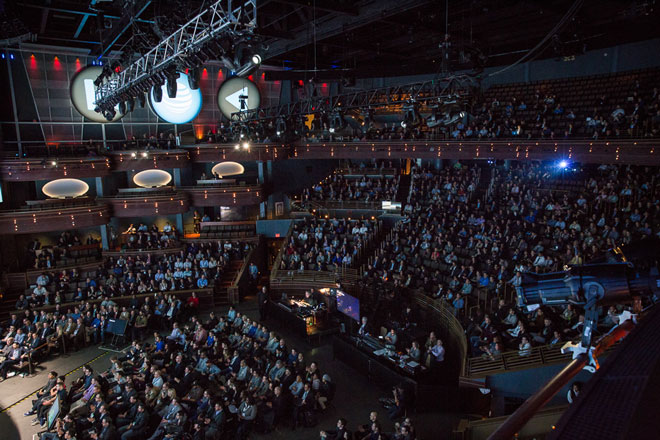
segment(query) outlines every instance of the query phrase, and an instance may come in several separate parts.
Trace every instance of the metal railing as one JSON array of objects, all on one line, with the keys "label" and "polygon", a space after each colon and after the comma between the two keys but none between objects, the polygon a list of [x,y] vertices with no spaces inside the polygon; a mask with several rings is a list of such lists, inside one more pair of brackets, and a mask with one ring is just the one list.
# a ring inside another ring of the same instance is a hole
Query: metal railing
[{"label": "metal railing", "polygon": [[571,353],[565,354],[561,353],[561,348],[563,344],[538,346],[521,351],[517,350],[507,351],[495,356],[472,357],[467,359],[467,367],[464,375],[471,378],[484,377],[490,375],[531,368],[535,368],[545,365],[568,362],[571,358]]}]

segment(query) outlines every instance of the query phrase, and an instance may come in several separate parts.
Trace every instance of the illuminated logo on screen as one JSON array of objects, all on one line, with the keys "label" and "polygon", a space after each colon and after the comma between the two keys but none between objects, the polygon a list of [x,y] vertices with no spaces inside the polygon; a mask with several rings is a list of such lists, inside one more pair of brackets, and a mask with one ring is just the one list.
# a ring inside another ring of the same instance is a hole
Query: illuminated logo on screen
[{"label": "illuminated logo on screen", "polygon": [[260,93],[255,83],[247,79],[238,77],[234,77],[225,81],[220,88],[218,92],[218,106],[225,117],[232,118],[232,113],[258,108],[260,104]]},{"label": "illuminated logo on screen", "polygon": [[177,92],[175,98],[169,98],[166,85],[162,85],[162,98],[161,102],[155,102],[152,88],[150,95],[150,104],[152,109],[159,117],[167,122],[175,124],[183,124],[191,121],[198,115],[201,110],[202,104],[202,94],[200,89],[193,90],[189,88],[188,80],[188,76],[184,73],[179,72],[179,76],[177,79]]},{"label": "illuminated logo on screen", "polygon": [[[94,81],[102,71],[102,66],[90,66],[80,71],[73,79],[70,86],[70,94],[72,103],[75,109],[82,115],[88,119],[97,122],[104,123],[109,121],[100,113],[94,112],[95,104],[95,90]],[[115,107],[116,115],[112,121],[117,121],[123,116],[119,111],[117,106]]]}]

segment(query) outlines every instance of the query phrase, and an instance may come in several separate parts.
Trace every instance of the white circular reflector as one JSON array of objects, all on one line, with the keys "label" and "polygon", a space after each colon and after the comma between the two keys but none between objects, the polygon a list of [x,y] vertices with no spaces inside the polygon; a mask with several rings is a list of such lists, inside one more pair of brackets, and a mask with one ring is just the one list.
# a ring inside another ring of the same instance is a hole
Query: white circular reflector
[{"label": "white circular reflector", "polygon": [[172,179],[171,175],[167,172],[163,170],[152,169],[150,170],[145,170],[138,173],[134,176],[133,180],[135,184],[141,187],[148,188],[152,188],[164,186],[168,184]]},{"label": "white circular reflector", "polygon": [[[70,86],[70,93],[72,104],[81,115],[95,122],[104,123],[109,122],[102,113],[98,113],[94,111],[95,107],[95,95],[96,87],[93,83],[102,72],[102,67],[98,66],[89,66],[78,72],[73,79]],[[117,121],[123,116],[119,111],[118,104],[115,108],[116,113],[112,121]]]},{"label": "white circular reflector", "polygon": [[212,169],[212,173],[221,177],[236,175],[244,173],[244,167],[240,164],[236,162],[230,161],[225,161],[227,162],[222,162],[215,165]]},{"label": "white circular reflector", "polygon": [[181,124],[190,122],[198,115],[201,110],[202,104],[202,94],[199,88],[195,90],[190,89],[188,81],[188,75],[178,71],[177,86],[177,92],[175,98],[169,98],[166,84],[161,85],[162,93],[162,98],[160,102],[155,102],[153,87],[150,93],[150,104],[152,109],[159,117],[167,122],[175,124]]},{"label": "white circular reflector", "polygon": [[258,88],[255,83],[247,79],[239,77],[233,77],[223,82],[218,92],[218,96],[217,100],[219,108],[225,117],[232,119],[232,114],[240,111],[251,110],[259,107],[260,103],[260,93]]},{"label": "white circular reflector", "polygon": [[72,198],[81,196],[87,193],[89,189],[89,185],[82,180],[70,178],[64,178],[51,181],[45,184],[42,188],[42,192],[47,196],[53,198]]}]

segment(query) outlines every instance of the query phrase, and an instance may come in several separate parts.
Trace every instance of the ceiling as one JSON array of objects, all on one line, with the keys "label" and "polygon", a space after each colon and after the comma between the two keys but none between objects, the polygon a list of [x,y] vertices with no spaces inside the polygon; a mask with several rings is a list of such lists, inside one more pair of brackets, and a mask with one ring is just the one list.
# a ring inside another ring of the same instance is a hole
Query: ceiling
[{"label": "ceiling", "polygon": [[[655,0],[548,0],[543,2],[525,0],[258,0],[258,33],[268,48],[266,64],[277,66],[284,70],[279,77],[330,79],[349,76],[358,77],[398,75],[417,73],[435,73],[443,69],[458,70],[511,63],[533,48],[548,34],[554,35],[529,58],[569,56],[589,50],[626,42],[639,41],[657,36],[658,6]],[[145,51],[213,1],[194,0],[18,0],[6,3],[4,19],[22,21],[40,44],[89,48],[96,56],[114,51]],[[555,33],[551,32],[575,2],[583,5]],[[445,34],[449,35],[446,63],[442,63]]]}]

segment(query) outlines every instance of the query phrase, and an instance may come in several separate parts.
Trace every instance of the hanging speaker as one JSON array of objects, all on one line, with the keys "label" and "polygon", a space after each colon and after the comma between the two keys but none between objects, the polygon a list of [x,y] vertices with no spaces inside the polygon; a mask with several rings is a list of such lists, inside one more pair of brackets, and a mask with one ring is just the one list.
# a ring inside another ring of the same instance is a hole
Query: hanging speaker
[{"label": "hanging speaker", "polygon": [[146,104],[146,100],[145,93],[139,93],[137,96],[138,102],[141,108],[144,108]]}]

